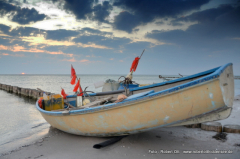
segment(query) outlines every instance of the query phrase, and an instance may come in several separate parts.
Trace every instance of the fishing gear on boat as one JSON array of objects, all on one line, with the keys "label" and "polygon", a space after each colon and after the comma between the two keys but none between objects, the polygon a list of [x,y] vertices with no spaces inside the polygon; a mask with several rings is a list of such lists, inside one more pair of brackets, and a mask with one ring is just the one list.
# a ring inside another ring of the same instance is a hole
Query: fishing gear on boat
[{"label": "fishing gear on boat", "polygon": [[[121,86],[128,88],[128,85],[130,85],[134,83],[136,84],[138,84],[133,81],[132,80],[132,76],[133,72],[135,72],[137,68],[139,61],[141,58],[145,50],[146,49],[144,49],[141,55],[139,56],[141,57],[136,57],[133,61],[131,66],[129,74],[125,77],[123,76],[121,76],[118,80],[120,84],[124,84]],[[122,81],[119,80],[123,77],[125,79]]]}]

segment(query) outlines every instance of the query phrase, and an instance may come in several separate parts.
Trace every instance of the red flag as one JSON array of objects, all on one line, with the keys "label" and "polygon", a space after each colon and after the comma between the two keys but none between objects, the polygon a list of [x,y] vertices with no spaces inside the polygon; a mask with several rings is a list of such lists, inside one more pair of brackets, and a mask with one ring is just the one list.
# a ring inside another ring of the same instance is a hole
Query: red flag
[{"label": "red flag", "polygon": [[76,83],[76,75],[74,74],[70,83],[73,85]]},{"label": "red flag", "polygon": [[65,89],[62,89],[61,94],[62,95],[65,100],[67,95],[64,90]]},{"label": "red flag", "polygon": [[76,76],[76,74],[75,70],[72,66],[71,64],[71,77],[72,79],[75,74]]},{"label": "red flag", "polygon": [[76,92],[78,90],[80,83],[78,79],[76,86],[75,84],[75,86],[73,90],[73,92]]},{"label": "red flag", "polygon": [[138,57],[137,56],[134,60],[130,69],[130,72],[133,71],[135,72],[138,65],[138,63],[140,58]]},{"label": "red flag", "polygon": [[38,102],[40,108],[43,108],[42,101],[42,99],[39,99]]},{"label": "red flag", "polygon": [[[83,92],[81,86],[81,84],[79,88],[80,92]],[[78,96],[83,96],[83,93],[79,93],[81,94],[78,94]]]}]

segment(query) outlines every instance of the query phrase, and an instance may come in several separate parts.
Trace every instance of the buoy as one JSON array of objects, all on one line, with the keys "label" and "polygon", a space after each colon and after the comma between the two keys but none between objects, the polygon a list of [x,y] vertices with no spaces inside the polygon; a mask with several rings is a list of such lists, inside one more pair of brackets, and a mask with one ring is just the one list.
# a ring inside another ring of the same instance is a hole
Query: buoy
[{"label": "buoy", "polygon": [[90,101],[89,99],[84,99],[83,101],[83,105],[85,105],[91,102]]}]

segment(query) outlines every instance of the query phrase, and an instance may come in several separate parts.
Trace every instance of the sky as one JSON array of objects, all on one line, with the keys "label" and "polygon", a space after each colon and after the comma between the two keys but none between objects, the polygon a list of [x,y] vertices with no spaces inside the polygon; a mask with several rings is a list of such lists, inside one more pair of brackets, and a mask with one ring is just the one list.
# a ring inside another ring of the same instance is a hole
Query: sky
[{"label": "sky", "polygon": [[71,64],[75,69],[77,74],[128,74],[133,60],[145,50],[144,54],[140,60],[135,74],[156,75],[176,75],[179,73],[185,75],[190,75],[220,66],[229,63],[233,63],[234,75],[240,75],[240,0],[234,0],[118,0],[8,0],[0,0],[0,74],[70,74]]}]

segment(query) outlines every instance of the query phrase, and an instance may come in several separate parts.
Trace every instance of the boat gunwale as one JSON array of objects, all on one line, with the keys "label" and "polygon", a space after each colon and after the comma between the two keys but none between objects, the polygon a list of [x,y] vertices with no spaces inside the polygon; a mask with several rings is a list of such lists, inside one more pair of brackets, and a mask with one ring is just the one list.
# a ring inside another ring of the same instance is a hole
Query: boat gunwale
[{"label": "boat gunwale", "polygon": [[[181,78],[181,79],[172,80],[171,84],[172,83],[173,83],[193,78],[193,76],[197,76],[195,75],[201,76],[208,73],[208,72],[213,71],[215,71],[208,75],[192,81],[179,85],[170,88],[157,92],[151,94],[146,96],[142,97],[135,98],[127,101],[123,101],[118,103],[114,103],[88,108],[83,109],[71,110],[69,111],[69,115],[78,115],[93,113],[114,108],[119,108],[119,107],[132,105],[133,103],[138,102],[145,101],[147,97],[149,99],[150,99],[164,95],[167,95],[184,89],[197,85],[207,82],[214,79],[218,78],[221,74],[228,66],[232,65],[232,63],[229,63],[222,66],[196,74]],[[38,102],[36,102],[36,106],[38,110],[42,113],[53,116],[66,116],[62,112],[46,111],[42,109],[38,106]],[[161,83],[169,83],[170,81],[167,82],[164,82],[155,84],[148,86],[144,86],[142,87],[146,87],[142,89],[146,89],[158,86],[165,85]],[[140,87],[138,88],[130,89],[130,91],[134,91],[141,90]]]}]

